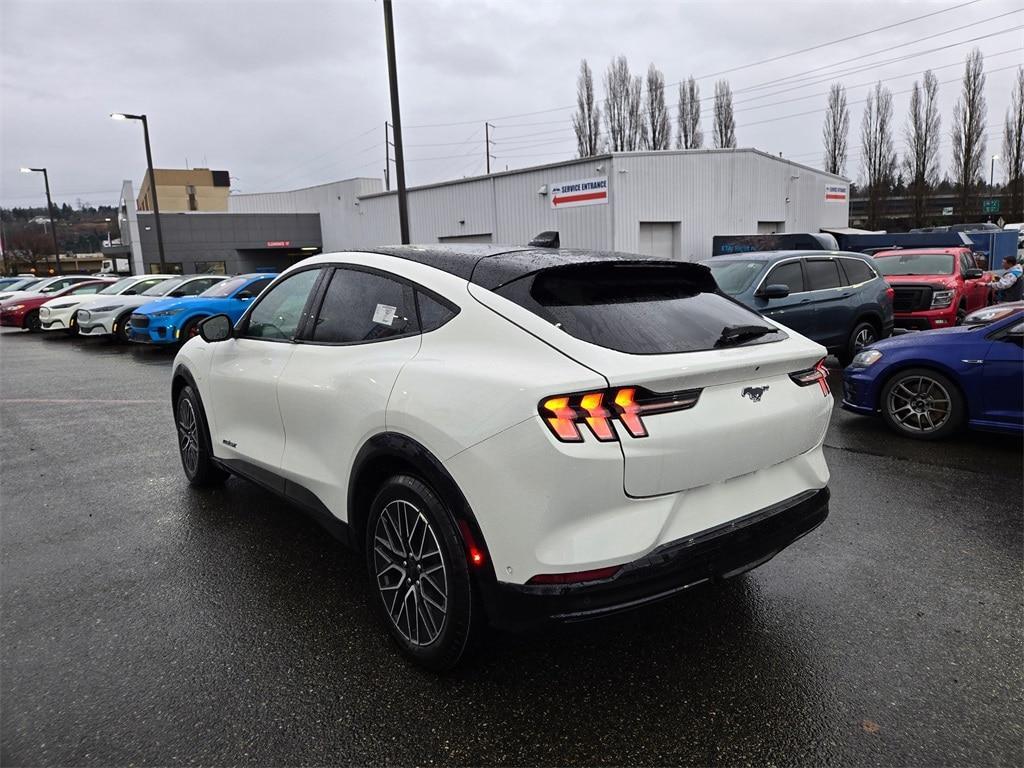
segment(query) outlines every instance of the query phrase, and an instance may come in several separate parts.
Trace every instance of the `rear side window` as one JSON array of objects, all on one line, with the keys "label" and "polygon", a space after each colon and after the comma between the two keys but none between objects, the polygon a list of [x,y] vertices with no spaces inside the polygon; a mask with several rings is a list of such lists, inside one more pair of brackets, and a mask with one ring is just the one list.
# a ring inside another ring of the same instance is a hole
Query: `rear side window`
[{"label": "rear side window", "polygon": [[842,259],[842,265],[848,279],[849,284],[854,285],[869,281],[876,277],[875,273],[868,264],[857,259],[850,258]]},{"label": "rear side window", "polygon": [[832,260],[821,259],[813,260],[808,259],[805,264],[807,287],[808,291],[836,288],[842,285],[837,264]]},{"label": "rear side window", "polygon": [[408,285],[375,273],[351,269],[340,268],[335,270],[324,296],[312,333],[312,341],[327,343],[350,343],[375,341],[416,332],[418,328],[412,288]]},{"label": "rear side window", "polygon": [[777,266],[772,269],[764,283],[765,286],[778,284],[785,285],[789,288],[790,293],[797,293],[805,291],[804,281],[802,269],[799,261],[795,261]]},{"label": "rear side window", "polygon": [[457,314],[457,310],[449,305],[438,301],[421,291],[417,290],[416,295],[419,311],[419,316],[421,327],[421,331],[425,333],[434,330],[443,325]]},{"label": "rear side window", "polygon": [[[761,316],[718,293],[703,290],[688,277],[688,266],[592,263],[551,269],[521,278],[497,289],[496,293],[516,303],[579,339],[618,351],[636,354],[662,354],[709,350],[717,347],[765,343],[784,339],[786,335],[768,324]],[[725,342],[722,338],[744,326],[754,331]]]}]

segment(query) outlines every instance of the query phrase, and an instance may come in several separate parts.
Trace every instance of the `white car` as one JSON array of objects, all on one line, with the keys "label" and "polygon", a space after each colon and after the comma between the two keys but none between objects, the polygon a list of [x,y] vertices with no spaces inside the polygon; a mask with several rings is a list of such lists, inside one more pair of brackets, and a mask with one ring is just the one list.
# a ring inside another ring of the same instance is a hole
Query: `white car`
[{"label": "white car", "polygon": [[23,296],[51,293],[55,293],[71,285],[81,282],[95,280],[96,276],[82,275],[72,275],[68,276],[58,276],[40,279],[32,283],[30,278],[28,284],[19,289],[11,289],[0,291],[0,301]]},{"label": "white car", "polygon": [[583,251],[438,245],[394,247],[314,256],[290,268],[262,293],[233,328],[227,315],[211,316],[177,355],[173,369],[172,397],[183,471],[193,485],[220,483],[229,472],[255,481],[307,510],[364,554],[376,610],[402,651],[423,666],[441,671],[456,664],[483,618],[504,628],[591,618],[665,598],[700,582],[733,576],[763,563],[827,518],[829,475],[822,449],[833,403],[826,376],[824,348],[720,294],[707,267],[637,256]]},{"label": "white car", "polygon": [[128,295],[122,294],[100,302],[94,302],[87,307],[79,310],[77,316],[79,334],[93,336],[114,335],[120,340],[126,342],[130,340],[130,315],[138,307],[161,298],[196,296],[226,278],[222,275],[190,275],[177,277],[159,282],[140,293]]},{"label": "white car", "polygon": [[52,299],[41,306],[39,312],[42,331],[53,331],[62,330],[75,335],[78,331],[77,312],[84,307],[108,300],[113,296],[136,295],[159,283],[179,276],[173,275],[150,274],[126,277],[116,281],[94,295],[70,297],[60,297]]}]

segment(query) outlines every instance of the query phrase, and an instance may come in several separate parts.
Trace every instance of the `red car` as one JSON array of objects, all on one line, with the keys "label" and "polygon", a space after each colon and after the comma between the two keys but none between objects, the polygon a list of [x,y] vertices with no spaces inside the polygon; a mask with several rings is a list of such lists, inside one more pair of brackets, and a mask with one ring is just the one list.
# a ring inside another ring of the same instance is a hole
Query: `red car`
[{"label": "red car", "polygon": [[892,250],[877,252],[874,256],[878,268],[894,291],[894,327],[922,330],[960,325],[968,313],[989,305],[991,296],[990,279],[983,270],[977,267],[973,253],[969,248],[952,247],[946,248]]},{"label": "red car", "polygon": [[44,294],[33,294],[25,296],[11,298],[0,303],[0,326],[16,327],[33,332],[40,332],[39,308],[43,303],[51,299],[62,296],[76,296],[96,293],[104,287],[110,284],[110,280],[98,279],[76,283],[56,292]]}]

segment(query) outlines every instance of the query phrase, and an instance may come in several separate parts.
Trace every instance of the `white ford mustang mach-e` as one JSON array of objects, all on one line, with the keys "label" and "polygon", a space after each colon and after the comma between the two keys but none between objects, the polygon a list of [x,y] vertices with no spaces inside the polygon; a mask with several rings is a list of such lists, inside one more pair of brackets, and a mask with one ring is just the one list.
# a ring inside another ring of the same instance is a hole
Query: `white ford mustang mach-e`
[{"label": "white ford mustang mach-e", "polygon": [[697,583],[737,574],[761,564],[822,522],[828,514],[828,476],[822,446],[832,406],[821,347],[721,295],[707,267],[623,254],[507,247],[395,246],[312,257],[282,273],[233,328],[226,316],[210,317],[174,360],[172,395],[183,468],[193,485],[213,484],[233,473],[266,486],[308,511],[364,554],[376,609],[403,652],[430,669],[446,669],[456,664],[482,619],[506,628],[595,617],[669,596]]}]

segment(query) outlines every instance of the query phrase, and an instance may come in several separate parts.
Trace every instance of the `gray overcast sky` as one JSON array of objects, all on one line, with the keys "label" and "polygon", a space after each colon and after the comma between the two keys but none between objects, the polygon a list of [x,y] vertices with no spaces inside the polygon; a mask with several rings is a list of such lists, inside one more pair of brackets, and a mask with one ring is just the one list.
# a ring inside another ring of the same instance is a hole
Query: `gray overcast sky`
[{"label": "gray overcast sky", "polygon": [[[41,179],[18,173],[20,165],[48,166],[55,199],[61,202],[115,203],[122,179],[142,180],[145,162],[140,125],[108,120],[111,110],[148,114],[156,167],[206,166],[231,171],[233,187],[242,192],[288,189],[354,176],[383,175],[383,124],[389,115],[382,9],[380,0],[152,0],[75,2],[0,0],[0,205],[41,205]],[[599,79],[611,57],[623,53],[638,74],[653,60],[671,83],[772,57],[960,4],[954,1],[880,0],[630,2],[626,0],[395,0],[395,22],[409,184],[416,184],[484,172],[483,120],[495,122],[494,168],[519,167],[572,157],[576,148],[569,122],[575,98],[575,81],[580,58],[587,58]],[[822,120],[829,75],[838,69],[865,68],[839,77],[849,88],[851,122],[849,176],[857,177],[861,103],[870,83],[881,77],[893,91],[900,139],[912,81],[931,66],[940,80],[945,151],[959,82],[965,54],[976,44],[986,53],[989,153],[997,152],[1015,66],[1024,63],[1024,31],[1008,29],[1024,24],[1019,0],[980,0],[972,5],[864,37],[732,73],[738,142],[820,166]],[[743,93],[744,87],[799,75],[804,79],[777,88]],[[956,43],[962,44],[881,66],[879,62]],[[702,97],[713,93],[714,77],[701,80]],[[972,25],[922,42],[921,37]],[[667,98],[674,120],[675,86]],[[705,135],[710,136],[710,115],[704,116]]]}]

